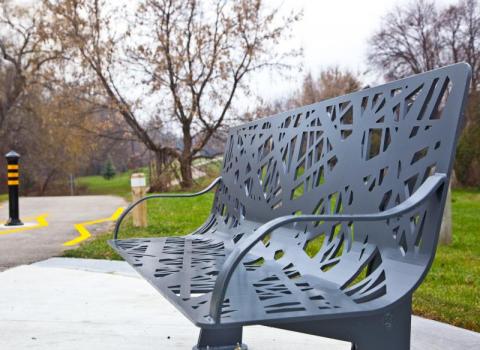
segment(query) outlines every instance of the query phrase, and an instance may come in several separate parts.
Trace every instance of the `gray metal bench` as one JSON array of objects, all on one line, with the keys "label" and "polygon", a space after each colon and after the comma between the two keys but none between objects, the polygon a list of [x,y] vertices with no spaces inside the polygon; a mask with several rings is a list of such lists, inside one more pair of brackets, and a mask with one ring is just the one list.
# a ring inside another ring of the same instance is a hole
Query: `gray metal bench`
[{"label": "gray metal bench", "polygon": [[[117,240],[121,221],[138,202],[130,206],[118,220],[111,246],[182,313],[201,329],[196,349],[247,349],[242,343],[242,326],[257,324],[348,341],[352,343],[352,350],[405,350],[410,348],[411,301],[413,292],[423,280],[434,258],[452,163],[470,79],[470,66],[458,64],[257,120],[230,129],[221,176],[200,193],[154,195],[141,199],[197,196],[217,188],[211,214],[204,225],[188,236]],[[265,343],[265,349],[274,347]]]}]

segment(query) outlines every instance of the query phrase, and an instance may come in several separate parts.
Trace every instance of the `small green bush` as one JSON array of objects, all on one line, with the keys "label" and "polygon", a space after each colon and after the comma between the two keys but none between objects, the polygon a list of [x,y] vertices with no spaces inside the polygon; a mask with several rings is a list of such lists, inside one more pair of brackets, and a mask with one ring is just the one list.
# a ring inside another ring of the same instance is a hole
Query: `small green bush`
[{"label": "small green bush", "polygon": [[108,158],[104,165],[103,169],[102,170],[102,175],[104,179],[109,180],[116,176],[116,170],[112,161],[110,158]]}]

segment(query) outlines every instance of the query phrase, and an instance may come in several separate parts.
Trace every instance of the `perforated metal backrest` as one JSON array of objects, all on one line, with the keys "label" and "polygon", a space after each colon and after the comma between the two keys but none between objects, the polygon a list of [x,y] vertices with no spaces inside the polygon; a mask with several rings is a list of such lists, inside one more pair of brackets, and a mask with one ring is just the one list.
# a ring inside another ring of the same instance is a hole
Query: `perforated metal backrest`
[{"label": "perforated metal backrest", "polygon": [[[231,128],[225,153],[222,174],[223,183],[217,192],[214,212],[216,219],[215,230],[230,234],[233,244],[260,225],[276,217],[293,214],[368,213],[383,211],[405,201],[425,180],[431,174],[437,172],[450,174],[459,127],[469,80],[470,68],[465,64],[458,64],[307,106]],[[410,216],[379,223],[309,223],[287,228],[274,233],[268,242],[260,243],[256,251],[267,259],[274,259],[276,253],[289,254],[302,265],[307,257],[318,270],[318,274],[343,286],[345,292],[358,302],[369,302],[386,295],[389,276],[396,275],[395,280],[403,286],[395,287],[395,295],[403,294],[417,283],[429,264],[434,253],[445,197],[445,193],[436,207],[423,206]],[[368,264],[369,284],[376,288],[358,295],[352,282]],[[398,274],[390,260],[413,263],[419,267],[410,267]]]}]

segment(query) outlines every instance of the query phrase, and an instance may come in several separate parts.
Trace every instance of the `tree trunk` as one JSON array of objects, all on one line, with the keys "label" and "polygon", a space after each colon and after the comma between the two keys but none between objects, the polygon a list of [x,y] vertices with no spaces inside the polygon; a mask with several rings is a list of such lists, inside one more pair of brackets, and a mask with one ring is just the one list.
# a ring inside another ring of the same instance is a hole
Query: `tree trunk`
[{"label": "tree trunk", "polygon": [[55,174],[56,171],[53,168],[53,170],[49,172],[44,180],[40,185],[40,189],[39,187],[40,192],[39,195],[42,196],[44,195],[51,180]]},{"label": "tree trunk", "polygon": [[451,181],[449,184],[447,197],[444,211],[442,219],[439,242],[440,245],[448,245],[452,243],[452,217],[451,194]]},{"label": "tree trunk", "polygon": [[183,135],[183,148],[182,153],[179,159],[180,165],[181,181],[181,185],[182,189],[187,189],[193,186],[192,161],[192,156],[191,152],[192,146],[192,137],[190,131],[190,123],[184,123],[182,127]]},{"label": "tree trunk", "polygon": [[153,152],[155,157],[154,160],[153,171],[154,175],[150,177],[150,188],[149,192],[165,192],[168,188],[172,179],[166,171],[169,159],[164,150],[157,150]]},{"label": "tree trunk", "polygon": [[15,66],[9,61],[0,57],[0,129],[3,129],[3,124],[6,118],[7,113],[13,104],[12,89],[15,83],[15,79],[16,75]]},{"label": "tree trunk", "polygon": [[182,179],[181,184],[182,189],[187,189],[192,187],[193,185],[193,177],[192,170],[191,157],[183,158],[183,156],[180,160],[180,165],[181,175]]}]

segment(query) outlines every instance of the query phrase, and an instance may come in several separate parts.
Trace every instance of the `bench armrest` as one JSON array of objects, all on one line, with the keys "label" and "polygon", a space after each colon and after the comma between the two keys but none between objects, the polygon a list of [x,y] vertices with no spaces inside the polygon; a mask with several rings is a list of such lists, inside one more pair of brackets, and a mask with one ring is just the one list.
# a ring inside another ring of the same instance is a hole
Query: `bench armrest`
[{"label": "bench armrest", "polygon": [[216,323],[220,323],[220,318],[222,306],[226,291],[231,277],[236,267],[252,247],[270,233],[277,228],[290,223],[297,222],[328,221],[380,221],[400,216],[418,207],[438,189],[447,179],[446,174],[437,173],[428,177],[424,183],[407,199],[403,202],[392,208],[382,212],[367,214],[348,214],[326,215],[293,215],[283,216],[272,220],[262,225],[252,234],[239,242],[224,263],[217,277],[212,294],[210,306],[210,316]]},{"label": "bench armrest", "polygon": [[194,197],[205,194],[214,188],[217,184],[221,182],[221,177],[218,177],[204,189],[198,192],[194,193],[190,193],[170,194],[169,193],[163,194],[157,194],[144,197],[129,205],[126,210],[122,213],[116,223],[114,231],[114,239],[117,239],[120,226],[123,220],[131,210],[141,203],[147,200],[157,198],[167,198],[190,197]]}]

